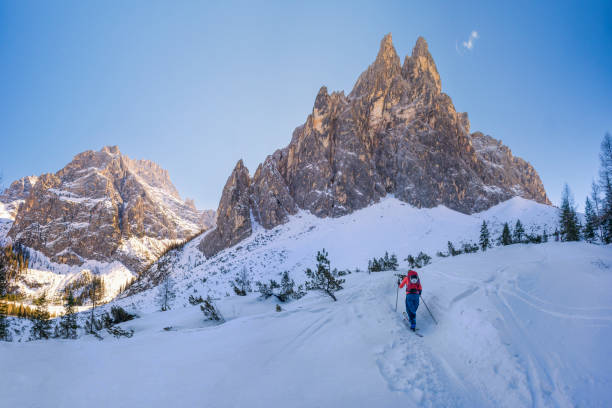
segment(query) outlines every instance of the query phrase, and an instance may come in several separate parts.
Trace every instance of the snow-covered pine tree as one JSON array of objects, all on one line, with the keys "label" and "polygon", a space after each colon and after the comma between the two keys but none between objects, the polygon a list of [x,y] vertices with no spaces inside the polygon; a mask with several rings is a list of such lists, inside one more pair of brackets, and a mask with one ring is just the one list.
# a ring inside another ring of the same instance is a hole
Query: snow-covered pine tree
[{"label": "snow-covered pine tree", "polygon": [[158,305],[161,311],[166,311],[170,309],[173,302],[176,296],[175,285],[174,281],[168,273],[162,279],[161,283],[159,284],[158,291],[156,299]]},{"label": "snow-covered pine tree", "polygon": [[30,340],[47,339],[51,336],[51,326],[50,315],[47,309],[47,305],[48,301],[45,293],[42,293],[34,302],[36,307],[30,319],[32,322],[32,326],[30,332]]},{"label": "snow-covered pine tree", "polygon": [[525,230],[519,218],[515,224],[515,228],[513,234],[513,242],[516,243],[522,243],[525,234]]},{"label": "snow-covered pine tree", "polygon": [[562,201],[559,221],[561,238],[564,241],[578,241],[580,238],[580,227],[576,212],[573,203],[569,186],[565,183],[562,195]]},{"label": "snow-covered pine tree", "polygon": [[506,246],[512,244],[512,238],[509,226],[507,222],[505,222],[503,228],[502,233],[499,240],[501,244],[502,245]]},{"label": "snow-covered pine tree", "polygon": [[587,242],[593,242],[596,240],[597,220],[597,216],[594,208],[588,196],[585,202],[585,223],[583,231],[583,236]]},{"label": "snow-covered pine tree", "polygon": [[483,220],[480,231],[480,237],[479,242],[481,250],[484,251],[491,247],[490,239],[490,235],[486,221]]},{"label": "snow-covered pine tree", "polygon": [[309,267],[306,271],[306,275],[309,279],[306,283],[306,290],[319,290],[324,292],[328,295],[335,301],[338,300],[333,293],[342,289],[342,284],[346,280],[342,279],[338,279],[330,270],[330,262],[328,258],[328,254],[324,248],[323,250],[318,252],[316,257],[317,263],[317,267],[316,271],[312,271]]},{"label": "snow-covered pine tree", "polygon": [[65,300],[64,309],[64,315],[60,318],[58,323],[56,327],[56,336],[66,339],[76,339],[78,326],[74,306],[75,308],[76,303],[71,290],[68,294]]}]

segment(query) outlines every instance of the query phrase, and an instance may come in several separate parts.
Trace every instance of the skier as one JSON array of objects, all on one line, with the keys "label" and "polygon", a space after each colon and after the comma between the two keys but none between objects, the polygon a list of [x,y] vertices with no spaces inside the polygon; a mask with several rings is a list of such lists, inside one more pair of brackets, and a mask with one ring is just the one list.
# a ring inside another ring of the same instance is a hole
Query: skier
[{"label": "skier", "polygon": [[399,285],[399,289],[406,285],[406,298],[405,302],[406,306],[406,311],[409,317],[412,332],[416,330],[416,314],[419,304],[419,298],[422,292],[422,288],[419,277],[416,271],[412,270],[409,270],[407,276],[403,279]]}]

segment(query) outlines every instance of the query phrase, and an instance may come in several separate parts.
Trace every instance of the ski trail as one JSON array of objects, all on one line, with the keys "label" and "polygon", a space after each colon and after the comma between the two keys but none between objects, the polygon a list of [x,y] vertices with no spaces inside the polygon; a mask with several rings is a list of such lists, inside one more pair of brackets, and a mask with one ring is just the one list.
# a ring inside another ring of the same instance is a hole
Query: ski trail
[{"label": "ski trail", "polygon": [[510,343],[506,345],[510,352],[514,354],[525,370],[532,399],[532,403],[534,407],[569,407],[573,406],[570,400],[556,387],[555,383],[549,374],[550,368],[541,358],[542,353],[530,339],[528,331],[524,328],[519,319],[503,294],[503,290],[499,290],[492,300],[503,319],[502,323],[505,336],[510,339]]}]

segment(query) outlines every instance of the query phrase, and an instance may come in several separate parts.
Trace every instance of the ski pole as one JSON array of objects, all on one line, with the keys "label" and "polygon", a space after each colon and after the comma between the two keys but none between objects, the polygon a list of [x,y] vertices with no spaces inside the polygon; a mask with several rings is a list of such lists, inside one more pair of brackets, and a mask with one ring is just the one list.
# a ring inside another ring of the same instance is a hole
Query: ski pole
[{"label": "ski pole", "polygon": [[396,296],[396,300],[395,311],[397,312],[398,297],[399,291],[399,284],[397,285]]},{"label": "ski pole", "polygon": [[438,324],[438,323],[434,317],[432,313],[424,300],[421,295],[419,295],[421,299],[423,302],[423,303],[426,307],[429,313],[436,324],[437,326]]}]

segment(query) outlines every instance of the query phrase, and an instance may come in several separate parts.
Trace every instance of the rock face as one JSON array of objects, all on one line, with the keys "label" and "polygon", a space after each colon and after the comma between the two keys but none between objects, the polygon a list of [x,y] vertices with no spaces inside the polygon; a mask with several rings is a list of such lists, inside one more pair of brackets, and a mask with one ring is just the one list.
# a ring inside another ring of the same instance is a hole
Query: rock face
[{"label": "rock face", "polygon": [[0,202],[6,204],[5,209],[10,213],[13,218],[15,217],[19,206],[27,197],[39,178],[35,176],[27,176],[13,182],[0,196]]},{"label": "rock face", "polygon": [[119,260],[132,270],[140,271],[144,265],[155,259],[172,240],[184,239],[200,232],[204,228],[200,223],[201,213],[183,202],[169,178],[167,171],[152,162],[144,160],[133,160],[121,154],[118,148],[114,146],[78,154],[69,164],[55,174],[45,174],[40,176],[19,208],[16,218],[8,236],[13,240],[40,251],[54,261],[78,266],[86,259],[105,261]]},{"label": "rock face", "polygon": [[207,234],[199,247],[208,257],[251,234],[250,215],[265,228],[271,228],[284,222],[299,209],[307,210],[320,217],[341,216],[374,203],[387,194],[394,194],[397,198],[418,207],[431,207],[442,205],[468,214],[481,211],[516,195],[542,203],[549,203],[540,178],[530,164],[519,158],[513,157],[509,149],[494,139],[479,132],[471,134],[467,113],[457,113],[450,97],[442,92],[440,77],[425,40],[419,37],[412,52],[401,65],[389,34],[383,38],[376,60],[362,73],[348,97],[341,92],[329,93],[323,86],[316,97],[313,110],[304,124],[295,130],[290,144],[267,158],[250,181],[247,171],[240,161],[225,187],[218,213],[218,224],[225,226],[222,232]]}]

